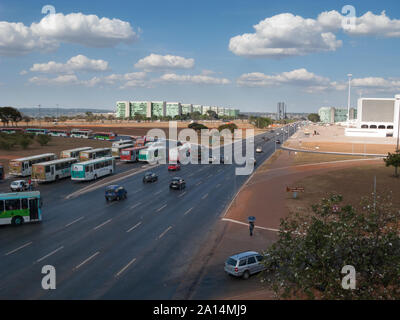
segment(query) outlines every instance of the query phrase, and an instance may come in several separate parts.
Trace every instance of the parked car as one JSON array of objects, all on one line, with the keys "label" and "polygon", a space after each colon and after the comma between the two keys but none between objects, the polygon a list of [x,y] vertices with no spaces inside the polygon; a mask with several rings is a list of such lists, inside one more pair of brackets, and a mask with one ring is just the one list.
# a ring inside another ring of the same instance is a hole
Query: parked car
[{"label": "parked car", "polygon": [[121,186],[116,185],[113,185],[106,187],[105,194],[105,198],[107,202],[115,200],[120,201],[118,200],[126,199],[127,197],[127,192],[125,188]]},{"label": "parked car", "polygon": [[181,190],[186,188],[186,184],[184,179],[179,177],[176,177],[172,179],[170,183],[170,189]]},{"label": "parked car", "polygon": [[242,278],[247,279],[252,275],[259,272],[263,271],[265,268],[262,262],[264,257],[260,254],[253,251],[241,253],[229,257],[225,263],[224,271],[228,274],[237,277],[244,277]]},{"label": "parked car", "polygon": [[27,181],[23,180],[16,180],[18,181],[14,181],[10,184],[10,188],[12,192],[20,192],[25,191],[29,189],[29,185]]},{"label": "parked car", "polygon": [[155,173],[151,172],[147,172],[147,174],[146,172],[143,178],[143,183],[152,183],[158,181],[158,177]]},{"label": "parked car", "polygon": [[179,163],[175,164],[170,164],[168,167],[168,171],[177,171],[181,170],[181,167]]}]

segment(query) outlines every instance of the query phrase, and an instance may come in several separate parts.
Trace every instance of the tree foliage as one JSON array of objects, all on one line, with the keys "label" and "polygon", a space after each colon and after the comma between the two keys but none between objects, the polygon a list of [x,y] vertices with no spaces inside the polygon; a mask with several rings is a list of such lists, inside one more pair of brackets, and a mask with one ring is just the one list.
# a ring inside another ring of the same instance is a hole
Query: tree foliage
[{"label": "tree foliage", "polygon": [[188,128],[191,129],[198,131],[200,131],[204,129],[208,129],[209,128],[204,125],[199,123],[192,123],[188,125]]},{"label": "tree foliage", "polygon": [[312,113],[308,115],[308,120],[315,123],[320,122],[320,118],[319,114],[315,113]]},{"label": "tree foliage", "polygon": [[47,135],[39,134],[41,135],[37,135],[36,139],[38,143],[42,146],[44,146],[48,144],[51,140],[51,137]]},{"label": "tree foliage", "polygon": [[228,123],[230,124],[225,124],[218,127],[218,131],[220,132],[225,129],[227,129],[231,131],[233,135],[235,129],[236,131],[238,128],[238,126],[237,125],[233,123]]},{"label": "tree foliage", "polygon": [[22,121],[22,114],[16,109],[12,107],[0,107],[0,119],[4,126],[9,124],[10,122],[15,125],[19,122]]},{"label": "tree foliage", "polygon": [[393,166],[395,169],[395,177],[399,177],[398,171],[398,167],[400,167],[400,150],[396,150],[396,152],[394,153],[388,153],[388,157],[384,159],[384,161],[386,165],[386,167]]},{"label": "tree foliage", "polygon": [[[400,211],[392,207],[391,195],[364,198],[358,210],[351,206],[342,204],[342,195],[333,195],[312,206],[312,213],[305,216],[297,216],[285,219],[281,223],[278,241],[267,251],[265,260],[266,270],[262,275],[265,282],[272,287],[278,297],[290,297],[332,299],[400,299]],[[356,274],[356,290],[346,290],[342,288],[342,280],[344,276],[341,272],[345,265],[355,266]]]}]

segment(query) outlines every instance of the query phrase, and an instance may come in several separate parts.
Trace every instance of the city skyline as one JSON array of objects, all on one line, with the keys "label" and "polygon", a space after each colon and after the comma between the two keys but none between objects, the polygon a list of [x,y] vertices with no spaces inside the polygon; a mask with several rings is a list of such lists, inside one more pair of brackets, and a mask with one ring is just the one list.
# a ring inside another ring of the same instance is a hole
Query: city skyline
[{"label": "city skyline", "polygon": [[400,91],[400,80],[394,71],[397,61],[396,55],[400,34],[399,5],[397,1],[352,1],[356,12],[355,28],[343,28],[342,1],[332,1],[328,3],[306,4],[295,1],[277,2],[251,1],[251,7],[240,1],[230,1],[191,3],[181,1],[145,3],[121,1],[99,1],[94,9],[89,3],[53,1],[50,8],[54,8],[55,14],[42,13],[42,4],[6,0],[0,6],[0,87],[1,105],[28,107],[40,105],[47,107],[115,109],[115,101],[133,100],[156,101],[175,101],[192,104],[232,106],[244,112],[274,112],[279,101],[285,101],[289,112],[316,112],[322,105],[342,106],[347,104],[347,73],[352,72],[352,107],[359,97],[390,97]]}]

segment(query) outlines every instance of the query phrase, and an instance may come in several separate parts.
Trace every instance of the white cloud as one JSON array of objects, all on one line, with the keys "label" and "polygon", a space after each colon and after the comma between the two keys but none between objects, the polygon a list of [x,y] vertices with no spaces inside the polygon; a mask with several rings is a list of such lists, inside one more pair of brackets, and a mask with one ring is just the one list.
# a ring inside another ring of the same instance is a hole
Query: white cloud
[{"label": "white cloud", "polygon": [[76,76],[77,75],[61,75],[55,78],[37,77],[33,77],[29,79],[29,82],[38,85],[54,86],[63,85],[76,85],[80,83],[80,82]]},{"label": "white cloud", "polygon": [[369,12],[355,19],[355,23],[354,27],[347,27],[343,29],[343,22],[348,19],[336,11],[330,11],[328,12],[322,12],[317,19],[308,19],[288,13],[284,13],[267,18],[254,26],[255,32],[242,34],[234,37],[230,39],[229,48],[235,55],[250,57],[255,57],[278,58],[292,56],[299,56],[317,52],[335,51],[342,46],[342,41],[336,39],[336,33],[342,31],[350,36],[361,36],[400,37],[400,20],[394,19],[390,19],[384,11],[379,15]]},{"label": "white cloud", "polygon": [[164,55],[164,56],[156,54],[151,54],[144,58],[139,60],[134,66],[139,69],[143,69],[147,71],[157,71],[177,69],[188,69],[193,68],[195,61],[194,59],[188,59],[183,57],[170,55]]},{"label": "white cloud", "polygon": [[342,41],[336,39],[336,36],[316,20],[308,19],[288,13],[284,13],[266,19],[254,26],[255,33],[249,33],[237,36],[230,39],[229,48],[233,53],[240,56],[257,57],[281,57],[303,55],[315,52],[326,51],[333,51],[342,46]]},{"label": "white cloud", "polygon": [[263,73],[257,72],[245,74],[241,75],[237,80],[237,84],[241,86],[256,87],[269,87],[283,85],[285,84],[290,85],[302,86],[306,87],[317,86],[326,86],[330,84],[330,79],[322,77],[308,71],[302,67],[302,69],[298,69],[288,72],[284,72],[280,74],[272,75],[267,75]]},{"label": "white cloud", "polygon": [[225,85],[230,83],[232,82],[228,79],[224,78],[218,78],[205,75],[180,75],[172,73],[168,73],[161,76],[159,80],[157,80],[158,82],[181,83],[207,84],[218,85]]},{"label": "white cloud", "polygon": [[28,27],[21,23],[11,23],[3,21],[0,21],[0,55],[7,56],[12,56],[23,55],[37,50],[44,51],[48,51],[57,48],[58,44],[54,40],[42,37],[36,34]]},{"label": "white cloud", "polygon": [[65,42],[84,45],[90,47],[111,47],[121,43],[130,43],[138,38],[138,34],[133,29],[130,23],[118,19],[100,18],[95,15],[85,15],[81,13],[73,13],[65,15],[60,13],[45,16],[39,23],[32,23],[31,26],[26,26],[22,23],[17,23],[4,21],[0,21],[0,55],[9,56],[14,56],[27,54],[36,51],[50,51],[56,49],[60,44]]},{"label": "white cloud", "polygon": [[112,74],[107,76],[97,77],[93,77],[87,80],[81,80],[74,74],[61,75],[54,78],[42,77],[33,77],[29,79],[29,82],[36,85],[45,86],[63,86],[77,85],[89,87],[119,86],[120,88],[136,86],[145,86],[148,84],[147,79],[147,74],[144,72],[133,72],[135,73],[117,74]]},{"label": "white cloud", "polygon": [[29,70],[33,72],[50,73],[73,73],[77,71],[97,72],[102,71],[108,71],[108,62],[103,60],[96,60],[90,59],[83,55],[78,55],[71,58],[65,63],[59,63],[52,61],[46,63],[40,64],[34,64]]},{"label": "white cloud", "polygon": [[398,93],[400,90],[400,80],[396,79],[387,79],[380,77],[366,77],[364,78],[354,78],[351,83],[353,87],[359,88],[361,89],[365,89],[369,92],[391,92]]},{"label": "white cloud", "polygon": [[38,23],[32,23],[31,28],[34,33],[43,37],[57,40],[61,42],[66,42],[75,43],[91,47],[112,47],[122,42],[129,43],[133,41],[137,38],[137,34],[133,29],[129,23],[118,19],[110,19],[105,17],[101,18],[95,15],[85,15],[81,13],[73,13],[66,15],[60,13],[47,15]]}]

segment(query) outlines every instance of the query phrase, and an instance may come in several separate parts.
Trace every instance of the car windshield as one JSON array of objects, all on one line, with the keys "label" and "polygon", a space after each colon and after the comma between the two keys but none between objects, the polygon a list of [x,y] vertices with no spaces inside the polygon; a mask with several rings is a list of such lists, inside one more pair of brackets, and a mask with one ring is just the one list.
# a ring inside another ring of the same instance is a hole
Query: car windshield
[{"label": "car windshield", "polygon": [[237,262],[238,261],[232,258],[229,258],[226,262],[227,264],[232,266],[236,266]]}]

